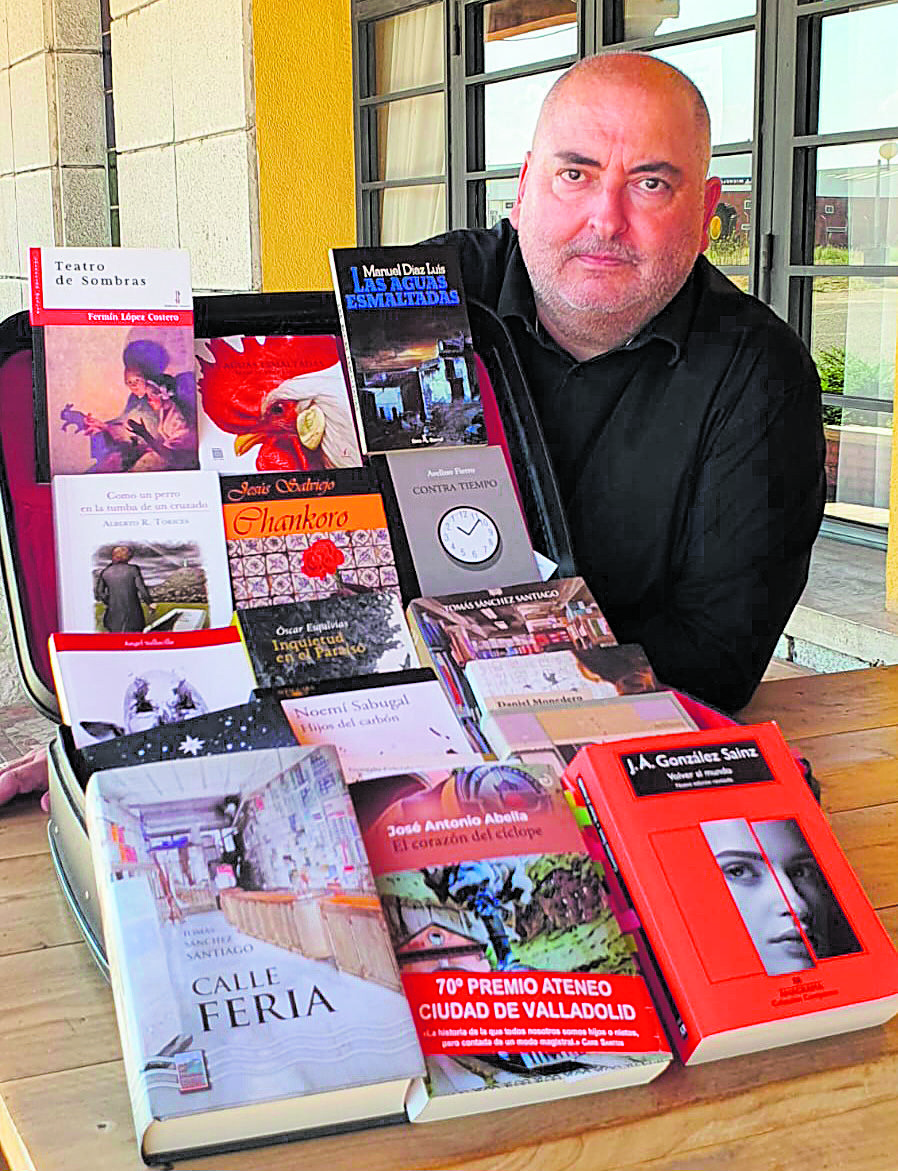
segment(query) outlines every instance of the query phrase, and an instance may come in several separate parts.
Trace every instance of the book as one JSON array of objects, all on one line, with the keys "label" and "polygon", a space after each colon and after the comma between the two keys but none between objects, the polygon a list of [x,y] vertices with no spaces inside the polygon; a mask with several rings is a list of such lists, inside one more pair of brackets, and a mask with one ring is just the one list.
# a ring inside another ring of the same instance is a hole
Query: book
[{"label": "book", "polygon": [[331,248],[330,261],[363,451],[367,453],[486,443],[486,432],[457,251],[449,246],[426,245],[421,247]]},{"label": "book", "polygon": [[229,566],[235,604],[240,609],[308,601],[337,595],[348,596],[372,590],[390,589],[401,597],[401,579],[409,574],[397,564],[381,496],[368,470],[359,468],[288,474],[272,473],[222,477],[220,488]]},{"label": "book", "polygon": [[279,701],[270,696],[260,696],[248,702],[193,716],[189,720],[159,724],[138,731],[83,745],[70,755],[78,778],[83,787],[94,771],[182,758],[219,755],[242,751],[294,746],[296,741]]},{"label": "book", "polygon": [[248,701],[254,685],[253,674],[237,629],[232,627],[182,633],[51,634],[49,641],[51,667],[63,722],[71,727],[74,744],[78,747],[176,722]]},{"label": "book", "polygon": [[56,474],[135,472],[198,468],[192,296],[189,256],[185,250],[64,247],[43,247],[30,249],[30,316],[34,357],[36,477],[43,481]]},{"label": "book", "polygon": [[74,632],[138,632],[151,628],[164,631],[180,631],[228,625],[233,614],[217,475],[208,471],[160,472],[144,480],[121,474],[82,476],[54,476],[52,488],[60,630]]},{"label": "book", "polygon": [[587,747],[572,762],[563,780],[585,806],[606,864],[607,879],[634,932],[640,957],[676,1052],[689,1065],[880,1024],[898,1012],[898,954],[870,904],[775,723],[718,728],[646,741],[634,740]]},{"label": "book", "polygon": [[162,1162],[399,1118],[410,1081],[422,1072],[422,1059],[352,808],[333,749],[292,747],[136,766],[94,774],[86,792],[87,818],[125,1067],[140,1152],[146,1161]]},{"label": "book", "polygon": [[465,665],[465,676],[481,714],[510,708],[585,703],[622,695],[636,694],[659,689],[659,684],[641,647],[634,643],[581,650],[560,650],[532,655],[472,660]]},{"label": "book", "polygon": [[569,704],[545,705],[535,708],[525,706],[488,712],[480,719],[480,728],[495,755],[501,759],[512,756],[525,762],[550,764],[561,772],[585,744],[639,736],[644,737],[694,729],[695,724],[678,697],[671,691],[656,691]]},{"label": "book", "polygon": [[486,763],[472,767],[435,770],[403,769],[400,773],[358,781],[350,790],[426,1061],[428,1078],[411,1088],[408,1115],[415,1121],[435,1120],[646,1082],[663,1070],[672,1056],[626,937],[621,933],[603,890],[600,871],[590,860],[556,779],[544,770],[510,763]]},{"label": "book", "polygon": [[456,761],[461,764],[480,762],[479,740],[467,735],[444,695],[441,687],[431,671],[418,671],[366,676],[317,685],[314,692],[282,699],[283,710],[298,741],[304,744],[331,744],[336,747],[346,779],[351,782],[364,773],[405,767],[409,759],[436,766]]},{"label": "book", "polygon": [[437,595],[510,586],[535,580],[539,575],[524,520],[503,454],[498,447],[479,447],[462,451],[420,450],[387,454],[386,460],[415,570],[421,595]]},{"label": "book", "polygon": [[199,453],[201,466],[229,474],[271,471],[285,472],[361,465],[350,396],[339,357],[336,339],[330,335],[234,336],[196,339],[199,399]]},{"label": "book", "polygon": [[309,680],[403,670],[411,667],[417,660],[400,601],[394,591],[374,590],[348,597],[336,596],[311,601],[241,610],[236,612],[258,687],[279,687],[295,685]]}]

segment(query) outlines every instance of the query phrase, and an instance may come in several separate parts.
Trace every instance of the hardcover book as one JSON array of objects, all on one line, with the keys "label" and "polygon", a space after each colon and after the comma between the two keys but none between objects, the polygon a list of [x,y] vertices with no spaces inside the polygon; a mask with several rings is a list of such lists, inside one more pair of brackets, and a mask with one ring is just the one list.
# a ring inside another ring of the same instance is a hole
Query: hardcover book
[{"label": "hardcover book", "polygon": [[557,781],[544,770],[496,763],[464,768],[403,772],[357,782],[350,789],[426,1062],[427,1078],[413,1086],[407,1105],[412,1120],[435,1120],[646,1082],[664,1070],[671,1055],[626,935],[622,935],[603,891],[600,870],[590,861]]},{"label": "hardcover book", "polygon": [[86,476],[55,476],[52,485],[60,630],[90,632],[186,631],[227,625],[233,615],[217,475],[208,471],[162,472],[144,480],[121,474]]},{"label": "hardcover book", "polygon": [[238,610],[238,618],[258,687],[290,687],[311,680],[403,670],[412,667],[417,661],[400,602],[395,593],[389,590],[374,590],[350,597],[337,596],[306,602]]},{"label": "hardcover book", "polygon": [[696,725],[676,695],[669,691],[655,691],[571,704],[546,705],[535,708],[525,706],[486,713],[481,719],[480,728],[495,755],[501,759],[511,756],[526,762],[548,764],[561,771],[585,744],[635,737],[648,737],[693,729]]},{"label": "hardcover book", "polygon": [[331,249],[330,260],[363,449],[368,453],[486,443],[486,432],[458,258],[455,248],[435,246]]},{"label": "hardcover book", "polygon": [[676,1051],[684,1062],[693,1064],[880,1024],[898,1012],[898,955],[844,855],[775,723],[712,729],[650,741],[633,740],[588,747],[575,758],[563,781],[584,806],[596,831],[591,843],[605,861],[608,884],[635,937],[644,969]]},{"label": "hardcover book", "polygon": [[564,650],[533,655],[471,660],[465,665],[465,675],[474,698],[482,714],[512,708],[584,703],[656,690],[660,687],[642,648],[634,643],[572,651]]},{"label": "hardcover book", "polygon": [[381,497],[367,469],[358,468],[288,474],[256,474],[221,478],[221,497],[234,602],[239,609],[309,601],[334,596],[351,596],[373,590],[391,589],[400,597],[400,578]]},{"label": "hardcover book", "polygon": [[223,473],[290,472],[361,465],[361,459],[349,393],[334,336],[237,336],[196,340],[196,354],[199,373],[199,449],[201,466]]},{"label": "hardcover book", "polygon": [[283,709],[298,741],[305,744],[333,744],[338,752],[345,777],[351,782],[364,773],[402,768],[412,759],[434,767],[479,762],[478,741],[467,735],[432,672],[418,670],[389,675],[362,677],[335,682],[313,693],[283,699]]},{"label": "hardcover book", "polygon": [[187,251],[113,248],[31,248],[31,295],[30,318],[33,329],[37,474],[43,481],[58,473],[69,474],[180,470],[198,467],[192,297],[189,257]]},{"label": "hardcover book", "polygon": [[87,817],[127,1079],[140,1153],[147,1162],[160,1162],[391,1120],[401,1116],[408,1084],[422,1072],[422,1059],[348,794],[333,749],[296,747],[152,764],[96,773],[87,787]]},{"label": "hardcover book", "polygon": [[461,451],[423,450],[389,454],[386,459],[422,595],[437,595],[510,586],[538,578],[538,571],[521,509],[502,451],[496,447],[481,447]]},{"label": "hardcover book", "polygon": [[112,634],[95,635],[59,634],[50,635],[50,661],[62,719],[71,729],[76,748],[167,724],[173,724],[248,701],[254,685],[253,675],[237,629],[232,627],[186,633]]}]

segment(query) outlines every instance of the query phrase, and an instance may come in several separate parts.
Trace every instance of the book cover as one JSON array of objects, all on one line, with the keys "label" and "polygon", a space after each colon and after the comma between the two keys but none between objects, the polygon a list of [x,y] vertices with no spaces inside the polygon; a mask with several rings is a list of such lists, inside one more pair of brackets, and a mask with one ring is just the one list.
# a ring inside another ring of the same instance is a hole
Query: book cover
[{"label": "book cover", "polygon": [[237,629],[232,627],[194,632],[83,635],[79,634],[52,634],[49,641],[51,666],[63,722],[70,726],[77,747],[181,721],[248,701],[254,685],[252,671]]},{"label": "book cover", "polygon": [[285,474],[273,473],[222,477],[220,487],[229,566],[235,603],[239,609],[304,602],[336,595],[350,596],[372,590],[392,590],[401,598],[401,567],[397,567],[382,498],[366,468]]},{"label": "book cover", "polygon": [[228,625],[233,614],[217,475],[208,471],[161,472],[146,480],[119,474],[88,476],[54,476],[52,488],[60,630],[83,632],[183,631]]},{"label": "book cover", "polygon": [[417,660],[399,599],[392,590],[373,590],[354,596],[337,596],[306,602],[238,610],[237,615],[258,687],[289,687],[310,680],[404,670],[411,667]]},{"label": "book cover", "polygon": [[269,696],[261,696],[251,701],[189,717],[189,722],[161,723],[138,731],[83,745],[72,757],[77,775],[83,786],[95,771],[183,758],[228,754],[242,751],[294,746],[296,740],[278,701]]},{"label": "book cover", "polygon": [[481,713],[495,712],[510,708],[586,703],[623,695],[637,694],[659,689],[659,685],[642,648],[635,643],[578,650],[560,650],[532,655],[470,660],[465,667],[465,676]]},{"label": "book cover", "polygon": [[356,782],[351,793],[427,1065],[427,1080],[412,1091],[408,1107],[412,1119],[438,1119],[647,1081],[662,1071],[671,1056],[645,985],[638,974],[629,941],[619,929],[602,887],[600,870],[590,861],[556,778],[539,768],[494,763],[465,768],[403,772]]},{"label": "book cover", "polygon": [[49,247],[30,249],[31,298],[30,317],[35,339],[35,417],[38,478],[45,480],[58,473],[69,474],[180,470],[198,467],[198,449],[192,301],[189,256],[185,250]]},{"label": "book cover", "polygon": [[583,799],[607,861],[607,875],[620,906],[631,911],[631,923],[657,1003],[679,1057],[691,1064],[883,1023],[898,1011],[898,957],[775,724],[712,729],[645,742],[637,739],[585,748],[570,765],[563,782]]},{"label": "book cover", "polygon": [[195,341],[199,381],[199,453],[201,466],[226,474],[274,471],[285,472],[361,465],[361,459],[349,393],[334,336],[259,336],[236,335]]},{"label": "book cover", "polygon": [[538,578],[537,567],[523,517],[502,451],[495,447],[480,447],[461,451],[423,450],[387,454],[386,458],[421,592],[427,596],[511,586]]},{"label": "book cover", "polygon": [[635,737],[647,737],[693,729],[695,724],[676,695],[669,691],[653,691],[569,704],[511,708],[486,713],[481,719],[480,727],[494,753],[501,759],[512,755],[525,762],[549,764],[561,771],[585,744]]},{"label": "book cover", "polygon": [[328,690],[283,699],[282,707],[298,741],[305,744],[333,744],[337,749],[345,776],[351,783],[362,773],[402,768],[411,759],[433,766],[481,761],[476,742],[468,737],[433,674],[414,671],[401,676],[385,675],[380,682],[376,676],[344,681],[346,690]]},{"label": "book cover", "polygon": [[422,1071],[422,1060],[355,818],[333,749],[293,747],[145,765],[96,773],[87,787],[87,816],[127,1077],[141,1154],[154,1162],[393,1118],[400,1112],[409,1081]]},{"label": "book cover", "polygon": [[486,443],[486,430],[457,252],[449,246],[340,248],[330,250],[331,266],[363,448],[367,453]]}]

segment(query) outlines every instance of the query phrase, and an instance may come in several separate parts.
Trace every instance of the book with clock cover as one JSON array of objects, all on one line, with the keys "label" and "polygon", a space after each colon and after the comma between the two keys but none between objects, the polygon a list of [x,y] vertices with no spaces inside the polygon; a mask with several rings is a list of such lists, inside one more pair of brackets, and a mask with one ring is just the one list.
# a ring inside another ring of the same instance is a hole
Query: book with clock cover
[{"label": "book with clock cover", "polygon": [[70,474],[180,470],[198,467],[192,294],[189,255],[183,250],[74,247],[34,247],[30,252],[31,320],[35,393],[35,439],[37,479],[46,480],[57,473]]},{"label": "book with clock cover", "polygon": [[346,786],[333,749],[292,747],[141,765],[96,773],[87,785],[87,818],[126,1074],[141,1156],[156,1163],[398,1119],[410,1081],[422,1073],[422,1057]]},{"label": "book with clock cover", "polygon": [[475,591],[533,581],[539,576],[527,529],[502,451],[497,447],[481,447],[450,451],[424,450],[387,454],[386,461],[418,581],[419,592],[426,596]]},{"label": "book with clock cover", "polygon": [[196,353],[199,376],[199,453],[201,466],[225,474],[264,472],[291,472],[361,465],[361,456],[356,434],[351,399],[339,357],[336,337],[328,335],[284,336],[234,336],[196,339]]},{"label": "book with clock cover", "polygon": [[49,641],[51,666],[63,722],[71,727],[75,748],[172,723],[248,701],[254,686],[252,671],[236,627],[181,633],[52,634]]},{"label": "book with clock cover", "polygon": [[237,615],[258,687],[289,687],[310,680],[404,670],[416,664],[417,659],[399,598],[393,590],[372,590],[352,596],[334,596],[306,602],[238,610]]},{"label": "book with clock cover", "polygon": [[768,723],[590,746],[575,757],[563,780],[588,813],[617,907],[634,931],[640,957],[676,1052],[685,1063],[693,1064],[880,1024],[898,1012],[898,956],[775,723]]},{"label": "book with clock cover", "polygon": [[591,861],[555,777],[543,769],[496,762],[434,770],[411,768],[354,783],[350,790],[427,1065],[427,1078],[413,1085],[408,1102],[409,1117],[417,1121],[437,1120],[646,1082],[662,1072],[671,1058],[663,1031],[635,962],[631,942],[621,932],[602,886],[600,869]]},{"label": "book with clock cover", "polygon": [[203,471],[179,471],[136,477],[124,473],[84,476],[54,475],[52,487],[60,629],[69,632],[135,632],[150,630],[178,632],[228,625],[233,613],[217,475]]},{"label": "book with clock cover", "polygon": [[486,443],[484,416],[457,252],[450,246],[427,245],[368,248],[339,248],[330,250],[331,268],[363,450],[369,453]]},{"label": "book with clock cover", "polygon": [[259,473],[221,477],[220,487],[228,560],[236,608],[247,609],[387,589],[402,597],[402,583],[411,573],[407,561],[397,563],[381,495],[368,468],[339,468],[295,473]]}]

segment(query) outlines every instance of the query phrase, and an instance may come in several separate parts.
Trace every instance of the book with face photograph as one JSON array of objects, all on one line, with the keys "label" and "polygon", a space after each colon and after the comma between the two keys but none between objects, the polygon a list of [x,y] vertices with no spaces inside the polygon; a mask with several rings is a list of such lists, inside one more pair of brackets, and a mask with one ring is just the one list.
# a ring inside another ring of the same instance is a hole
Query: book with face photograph
[{"label": "book with face photograph", "polygon": [[898,1012],[898,954],[851,868],[775,723],[766,723],[588,746],[574,758],[563,778],[591,850],[604,865],[611,898],[621,920],[633,934],[640,960],[676,1051],[684,1062],[692,1064],[881,1024]]},{"label": "book with face photograph", "polygon": [[449,246],[424,245],[369,248],[339,248],[330,250],[331,267],[363,448],[367,453],[476,445],[487,442],[484,418],[457,251]]},{"label": "book with face photograph", "polygon": [[31,294],[30,317],[33,331],[37,475],[43,481],[56,474],[117,473],[194,469],[199,466],[198,451],[192,296],[189,255],[183,250],[116,248],[44,247],[30,249]]},{"label": "book with face photograph", "polygon": [[117,1017],[138,1145],[145,1160],[156,1163],[400,1119],[410,1082],[423,1074],[422,1058],[351,802],[333,748],[296,746],[153,763],[97,772],[87,786],[86,810]]}]

